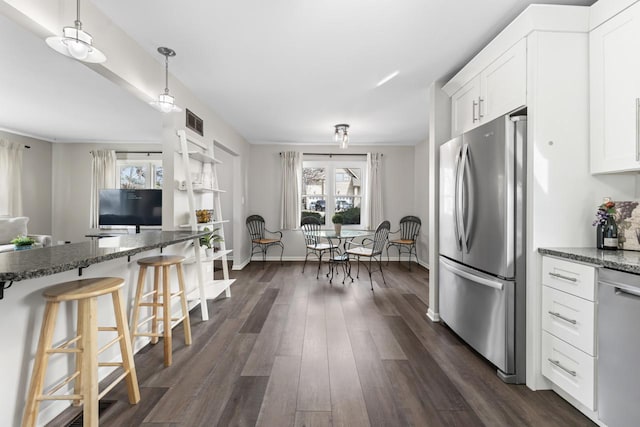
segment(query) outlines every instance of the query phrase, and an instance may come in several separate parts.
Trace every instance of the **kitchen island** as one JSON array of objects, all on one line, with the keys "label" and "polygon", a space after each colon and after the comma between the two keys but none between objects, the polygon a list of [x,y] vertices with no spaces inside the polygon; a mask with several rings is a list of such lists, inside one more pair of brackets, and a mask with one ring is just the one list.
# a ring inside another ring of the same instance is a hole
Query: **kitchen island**
[{"label": "kitchen island", "polygon": [[[193,241],[206,234],[206,231],[154,231],[104,238],[90,241],[0,254],[0,276],[4,297],[0,302],[0,341],[3,345],[0,354],[0,362],[3,372],[0,382],[5,398],[0,399],[0,426],[20,426],[45,304],[42,292],[44,288],[57,283],[83,278],[100,277],[120,277],[125,279],[124,304],[129,314],[133,301],[138,270],[137,259],[161,253],[188,256],[193,254]],[[54,343],[61,343],[75,334],[76,314],[70,305],[62,305],[54,334]],[[51,356],[45,384],[46,389],[68,375],[74,366],[73,357]],[[39,424],[46,423],[67,407],[69,403],[65,401],[50,401],[41,403]],[[99,300],[97,318],[100,326],[111,326],[115,324],[110,300]],[[109,349],[100,355],[100,362],[113,362],[119,358],[119,353]],[[194,269],[186,268],[185,275],[187,289],[196,287]],[[102,347],[113,338],[112,333],[100,333],[98,345]],[[146,345],[144,338],[135,342],[134,352]],[[101,380],[110,373],[110,369],[100,368],[99,375]],[[59,393],[70,392],[66,385]],[[172,276],[171,283],[177,285],[177,278]]]}]

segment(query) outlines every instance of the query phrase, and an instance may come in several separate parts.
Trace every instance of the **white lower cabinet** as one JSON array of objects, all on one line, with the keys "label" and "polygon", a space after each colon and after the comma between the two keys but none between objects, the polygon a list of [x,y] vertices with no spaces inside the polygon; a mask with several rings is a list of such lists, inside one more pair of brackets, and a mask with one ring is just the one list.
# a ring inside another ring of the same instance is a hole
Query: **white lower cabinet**
[{"label": "white lower cabinet", "polygon": [[542,260],[542,374],[551,381],[592,411],[595,410],[595,370],[596,362],[595,293],[596,269],[592,266],[546,256]]},{"label": "white lower cabinet", "polygon": [[542,374],[591,410],[595,410],[595,358],[547,332],[543,330],[542,339]]}]

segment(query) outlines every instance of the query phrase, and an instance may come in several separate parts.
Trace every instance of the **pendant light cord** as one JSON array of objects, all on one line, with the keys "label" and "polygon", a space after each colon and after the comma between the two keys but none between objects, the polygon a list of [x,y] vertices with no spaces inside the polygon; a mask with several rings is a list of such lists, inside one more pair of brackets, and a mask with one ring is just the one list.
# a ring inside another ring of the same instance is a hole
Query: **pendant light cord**
[{"label": "pendant light cord", "polygon": [[167,94],[169,93],[168,82],[168,55],[165,55],[165,94]]},{"label": "pendant light cord", "polygon": [[77,14],[75,23],[76,29],[82,30],[82,24],[80,20],[80,0],[77,0]]}]

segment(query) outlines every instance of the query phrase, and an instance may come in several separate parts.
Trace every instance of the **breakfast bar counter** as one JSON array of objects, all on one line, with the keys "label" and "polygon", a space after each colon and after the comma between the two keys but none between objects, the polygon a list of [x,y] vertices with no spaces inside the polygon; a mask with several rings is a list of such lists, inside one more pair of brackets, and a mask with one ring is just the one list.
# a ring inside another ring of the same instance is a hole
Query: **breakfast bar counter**
[{"label": "breakfast bar counter", "polygon": [[123,257],[130,257],[141,252],[161,248],[178,243],[191,240],[207,234],[207,231],[157,231],[153,230],[135,234],[125,234],[115,237],[107,237],[85,242],[75,243],[28,250],[0,253],[0,300],[4,292],[13,282],[50,275],[76,269],[84,269],[94,264]]},{"label": "breakfast bar counter", "polygon": [[[45,301],[42,295],[43,289],[56,284],[83,278],[114,277],[124,279],[125,283],[122,289],[123,303],[126,313],[131,313],[138,275],[138,259],[161,254],[191,257],[194,253],[193,243],[208,231],[167,231],[153,230],[135,234],[125,234],[115,237],[106,237],[83,242],[11,252],[0,253],[0,282],[4,294],[0,306],[0,340],[3,344],[0,358],[3,374],[0,378],[0,386],[5,392],[5,398],[0,399],[0,426],[20,427],[25,404],[28,384],[38,342],[40,326],[43,321]],[[76,315],[70,304],[61,307],[53,335],[53,343],[63,342],[76,333]],[[75,366],[64,357],[51,357],[49,364],[45,388],[52,387],[60,379],[71,375]],[[41,402],[39,423],[47,423],[68,406],[69,402],[56,400]],[[110,326],[115,324],[113,305],[107,300],[98,303],[95,315],[101,326]],[[197,289],[197,265],[185,265],[184,275],[187,288]],[[116,363],[121,357],[115,346],[100,353],[101,362]],[[107,332],[98,336],[99,349],[106,346],[112,338]],[[139,339],[134,343],[134,352],[143,347],[149,340]],[[105,378],[113,368],[100,368],[99,380]],[[73,388],[68,385],[58,391],[63,394],[72,394]],[[191,308],[199,303],[200,299],[189,302]],[[169,283],[177,283],[176,277],[172,277]]]}]

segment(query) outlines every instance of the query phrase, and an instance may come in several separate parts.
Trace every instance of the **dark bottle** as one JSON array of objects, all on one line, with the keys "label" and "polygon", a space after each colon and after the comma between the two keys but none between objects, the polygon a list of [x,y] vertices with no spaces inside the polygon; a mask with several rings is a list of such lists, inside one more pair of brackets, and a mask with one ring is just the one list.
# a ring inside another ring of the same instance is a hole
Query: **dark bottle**
[{"label": "dark bottle", "polygon": [[618,249],[618,230],[617,225],[613,216],[609,215],[607,218],[606,223],[602,226],[603,244],[603,249],[610,250],[614,250]]}]

